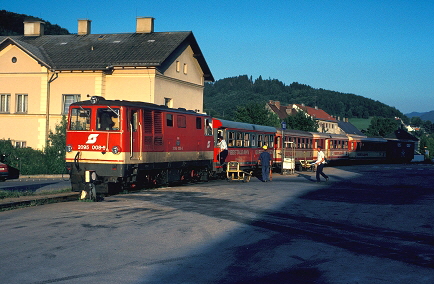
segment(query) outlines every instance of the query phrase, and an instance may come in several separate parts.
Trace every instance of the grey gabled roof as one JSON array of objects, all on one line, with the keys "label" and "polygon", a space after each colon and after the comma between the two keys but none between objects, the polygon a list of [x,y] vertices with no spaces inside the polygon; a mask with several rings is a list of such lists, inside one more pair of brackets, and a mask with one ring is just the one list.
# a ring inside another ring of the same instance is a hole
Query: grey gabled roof
[{"label": "grey gabled roof", "polygon": [[365,134],[358,129],[353,125],[350,122],[338,121],[338,125],[346,134],[359,135],[364,136]]},{"label": "grey gabled roof", "polygon": [[154,32],[148,33],[106,34],[72,35],[14,36],[0,36],[0,47],[11,42],[17,45],[43,65],[53,70],[107,70],[113,67],[142,66],[155,67],[163,72],[175,57],[181,53],[189,44],[205,75],[205,81],[215,81],[192,32]]}]

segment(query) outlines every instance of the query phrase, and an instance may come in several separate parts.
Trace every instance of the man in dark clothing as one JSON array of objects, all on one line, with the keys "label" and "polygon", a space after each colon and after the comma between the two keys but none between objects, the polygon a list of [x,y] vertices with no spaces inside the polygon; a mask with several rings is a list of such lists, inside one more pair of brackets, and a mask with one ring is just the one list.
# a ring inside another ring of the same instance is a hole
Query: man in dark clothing
[{"label": "man in dark clothing", "polygon": [[267,147],[265,144],[262,148],[265,150],[260,154],[258,162],[259,166],[260,164],[262,168],[262,180],[263,182],[267,182],[270,181],[269,174],[270,176],[270,168],[272,161],[271,156],[267,151]]}]

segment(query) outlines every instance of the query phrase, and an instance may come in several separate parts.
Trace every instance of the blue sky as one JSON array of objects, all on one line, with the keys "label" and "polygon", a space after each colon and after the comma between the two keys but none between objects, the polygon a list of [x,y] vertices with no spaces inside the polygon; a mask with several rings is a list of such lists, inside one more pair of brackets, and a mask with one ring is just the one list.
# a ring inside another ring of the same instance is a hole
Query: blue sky
[{"label": "blue sky", "polygon": [[297,82],[319,88],[364,96],[395,107],[404,113],[415,111],[422,112],[434,110],[434,2],[430,0],[346,0],[314,0],[248,1],[158,0],[89,1],[77,0],[72,1],[32,0],[1,0],[0,9],[35,16],[65,28],[72,33],[77,33],[77,19],[92,19],[92,34],[135,32],[135,17],[155,17],[155,31],[193,31],[216,80],[247,74],[255,79],[261,75],[265,79],[277,79],[288,85]]}]

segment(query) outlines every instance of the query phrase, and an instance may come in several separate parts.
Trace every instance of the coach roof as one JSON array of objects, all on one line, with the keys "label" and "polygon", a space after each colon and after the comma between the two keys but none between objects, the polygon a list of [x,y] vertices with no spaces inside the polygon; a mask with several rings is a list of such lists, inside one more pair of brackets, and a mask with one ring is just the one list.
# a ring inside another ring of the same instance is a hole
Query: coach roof
[{"label": "coach roof", "polygon": [[17,36],[0,36],[0,49],[9,44],[14,44],[22,49],[41,64],[54,71],[85,70],[100,70],[107,71],[115,67],[154,67],[163,72],[177,55],[190,45],[196,58],[204,73],[205,81],[215,81],[194,36],[190,30],[183,32],[163,32],[141,33],[111,34],[65,35]]}]

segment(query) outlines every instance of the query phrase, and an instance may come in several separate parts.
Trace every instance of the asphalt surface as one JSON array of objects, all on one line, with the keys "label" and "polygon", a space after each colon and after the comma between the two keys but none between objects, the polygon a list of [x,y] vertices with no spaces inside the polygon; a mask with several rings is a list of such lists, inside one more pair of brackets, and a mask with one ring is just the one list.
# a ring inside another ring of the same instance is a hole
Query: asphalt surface
[{"label": "asphalt surface", "polygon": [[253,177],[250,183],[218,181],[163,188],[107,197],[101,202],[65,202],[0,212],[0,238],[2,245],[0,252],[0,278],[3,283],[434,283],[434,210],[434,165],[378,165],[348,167],[324,168],[330,178],[330,182],[314,183],[314,172],[299,172],[291,176],[273,175],[273,182],[263,183]]}]

